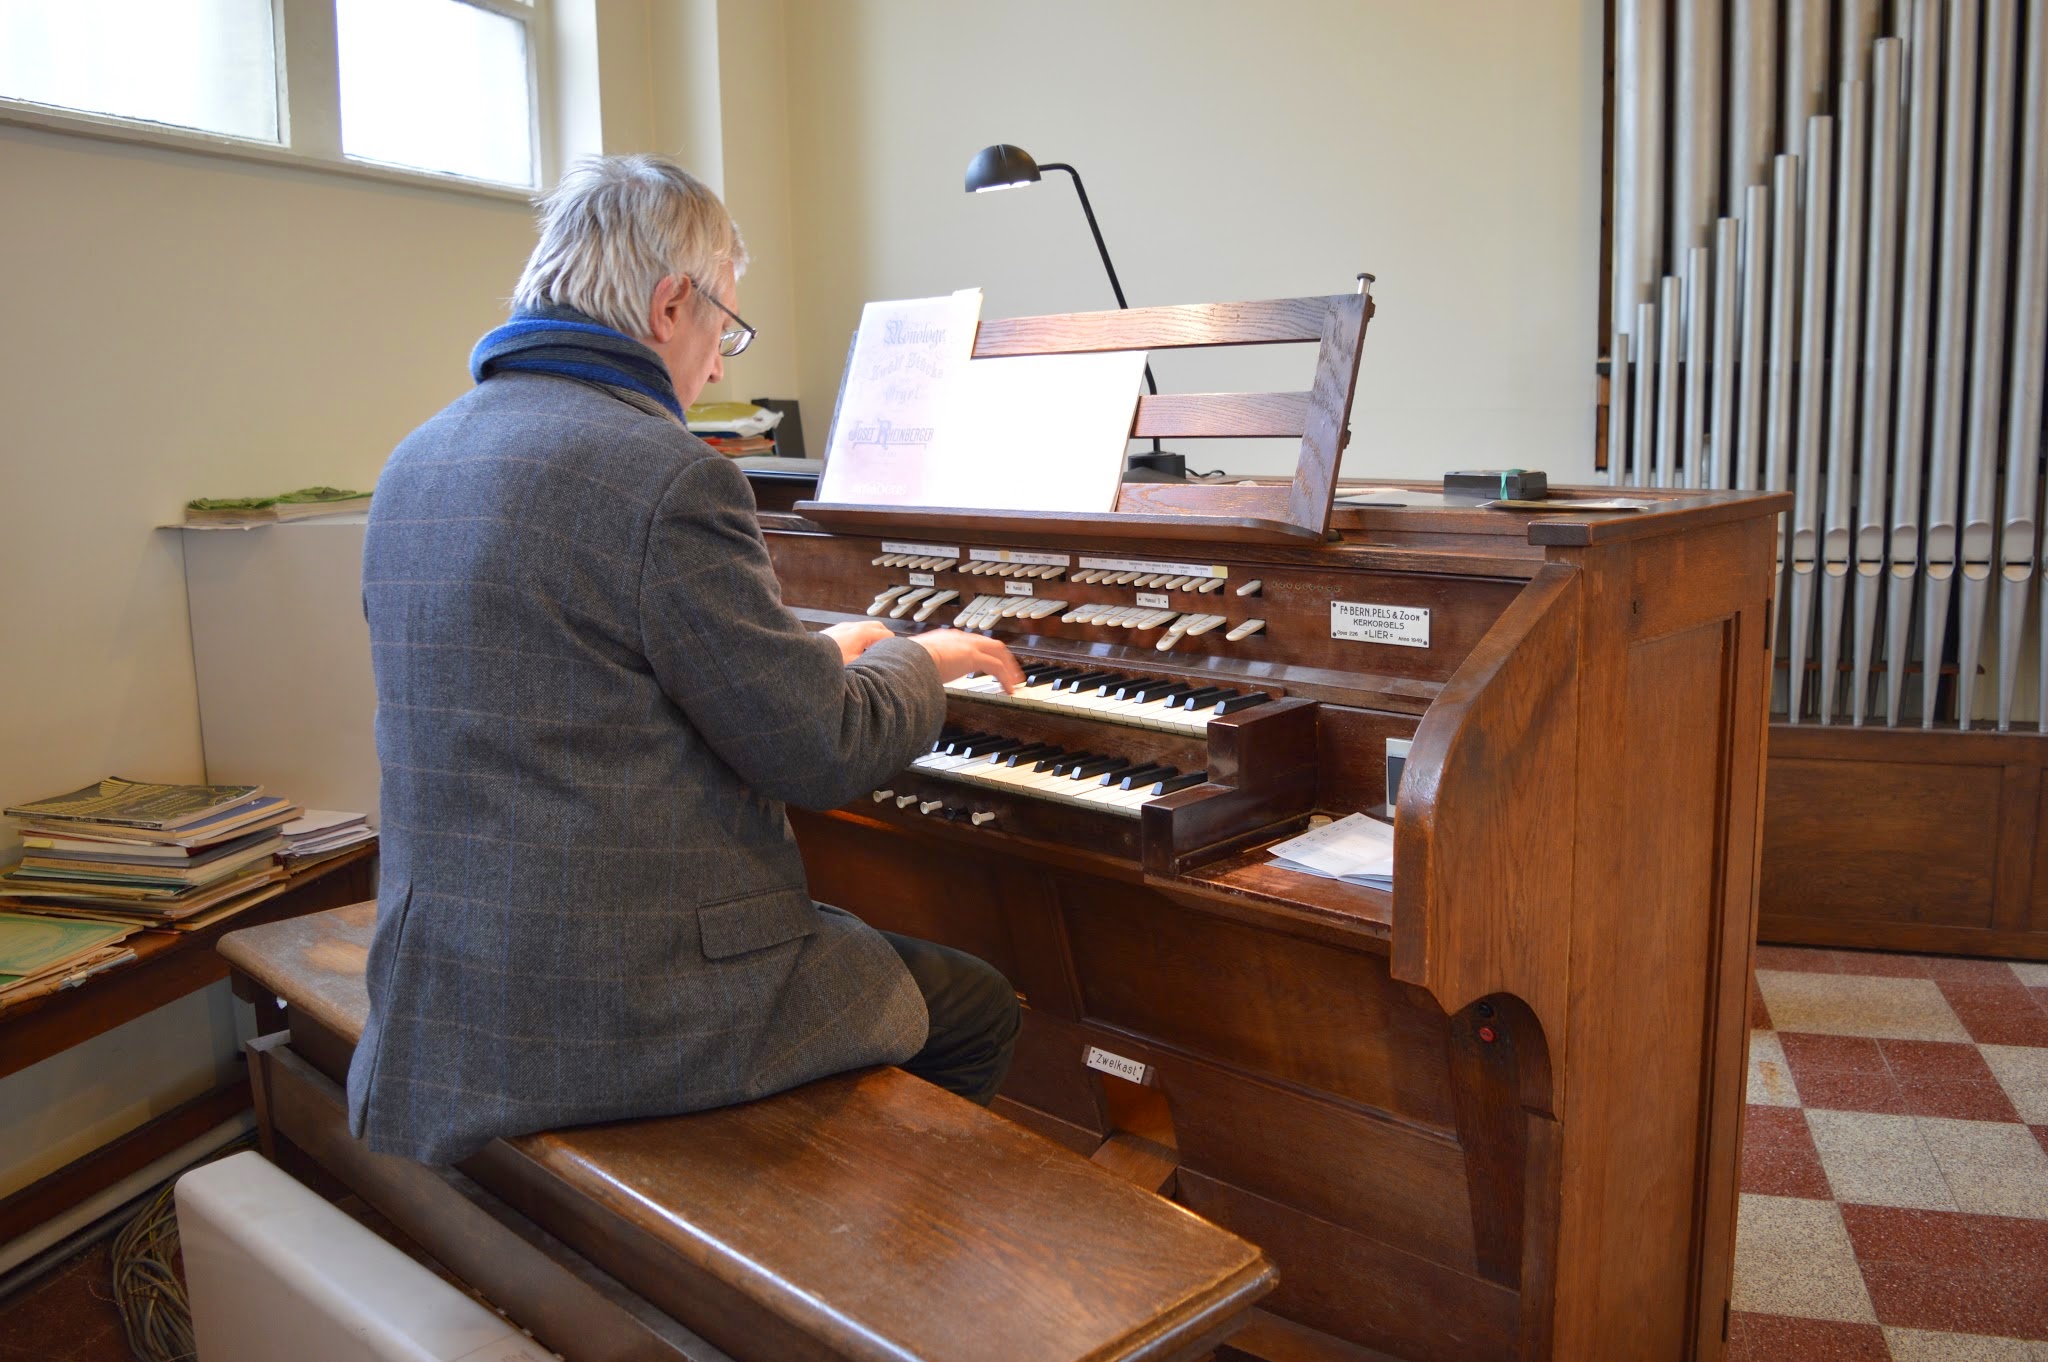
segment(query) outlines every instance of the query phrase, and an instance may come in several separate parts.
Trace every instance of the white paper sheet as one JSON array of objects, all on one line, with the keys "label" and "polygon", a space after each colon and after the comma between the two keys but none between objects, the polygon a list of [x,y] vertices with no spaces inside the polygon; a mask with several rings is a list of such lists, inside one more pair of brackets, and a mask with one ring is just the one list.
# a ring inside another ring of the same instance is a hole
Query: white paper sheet
[{"label": "white paper sheet", "polygon": [[982,300],[978,289],[941,297],[866,304],[839,400],[819,492],[820,500],[868,504],[931,505],[924,491],[939,435],[951,417],[960,394],[959,379],[971,355]]},{"label": "white paper sheet", "polygon": [[1282,868],[1382,889],[1391,889],[1394,864],[1393,827],[1359,813],[1355,813],[1268,849],[1275,864]]}]

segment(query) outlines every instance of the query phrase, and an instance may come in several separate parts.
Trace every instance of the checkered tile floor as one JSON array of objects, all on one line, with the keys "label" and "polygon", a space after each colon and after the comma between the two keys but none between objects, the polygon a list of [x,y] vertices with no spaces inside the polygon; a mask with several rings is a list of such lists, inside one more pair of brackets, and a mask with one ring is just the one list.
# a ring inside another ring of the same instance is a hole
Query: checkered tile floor
[{"label": "checkered tile floor", "polygon": [[1758,954],[1729,1362],[2048,1362],[2048,965],[1762,946]]}]

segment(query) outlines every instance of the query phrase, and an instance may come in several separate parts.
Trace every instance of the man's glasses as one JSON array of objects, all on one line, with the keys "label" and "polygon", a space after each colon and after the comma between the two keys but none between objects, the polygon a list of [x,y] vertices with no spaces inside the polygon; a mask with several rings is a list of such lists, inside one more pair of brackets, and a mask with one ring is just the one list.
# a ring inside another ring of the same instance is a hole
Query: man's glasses
[{"label": "man's glasses", "polygon": [[748,324],[729,308],[719,302],[713,293],[694,280],[690,279],[699,295],[731,319],[737,325],[721,332],[719,338],[719,352],[722,357],[734,357],[746,350],[758,333],[757,329]]}]

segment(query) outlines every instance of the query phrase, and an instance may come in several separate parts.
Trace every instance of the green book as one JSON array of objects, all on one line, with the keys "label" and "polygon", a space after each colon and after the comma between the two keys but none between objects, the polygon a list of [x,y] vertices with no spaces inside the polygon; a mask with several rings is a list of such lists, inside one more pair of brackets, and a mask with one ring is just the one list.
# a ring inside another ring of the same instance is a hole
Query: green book
[{"label": "green book", "polygon": [[135,927],[69,919],[0,913],[0,986],[12,981],[8,976],[24,976],[44,972],[131,934]]},{"label": "green book", "polygon": [[262,794],[260,785],[189,785],[144,783],[109,777],[73,792],[4,809],[8,816],[25,819],[73,821],[157,830],[177,829],[250,801]]}]

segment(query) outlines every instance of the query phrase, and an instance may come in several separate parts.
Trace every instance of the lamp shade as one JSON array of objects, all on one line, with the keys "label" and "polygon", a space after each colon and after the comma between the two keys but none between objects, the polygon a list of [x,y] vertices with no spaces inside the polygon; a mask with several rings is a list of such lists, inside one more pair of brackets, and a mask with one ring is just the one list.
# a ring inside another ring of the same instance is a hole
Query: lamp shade
[{"label": "lamp shade", "polygon": [[971,193],[1019,186],[1040,180],[1039,167],[1030,155],[1017,146],[998,144],[983,148],[971,161],[965,174],[965,189]]}]

